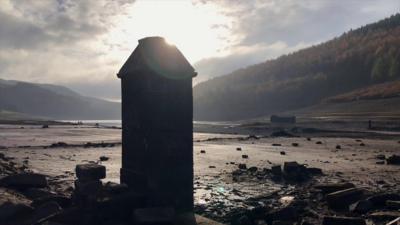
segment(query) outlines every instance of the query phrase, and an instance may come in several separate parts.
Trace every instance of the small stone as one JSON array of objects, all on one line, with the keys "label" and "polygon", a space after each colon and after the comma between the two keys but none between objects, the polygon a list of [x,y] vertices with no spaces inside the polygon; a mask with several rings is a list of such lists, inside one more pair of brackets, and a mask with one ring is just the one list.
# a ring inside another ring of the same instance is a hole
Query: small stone
[{"label": "small stone", "polygon": [[376,164],[379,165],[384,165],[385,163],[385,161],[376,161]]},{"label": "small stone", "polygon": [[298,147],[299,145],[299,143],[292,143],[293,148],[294,147]]},{"label": "small stone", "polygon": [[282,146],[282,145],[277,143],[273,143],[272,146]]},{"label": "small stone", "polygon": [[336,145],[336,149],[341,149],[341,145]]},{"label": "small stone", "polygon": [[237,147],[236,149],[237,151],[241,151],[243,149],[241,147]]},{"label": "small stone", "polygon": [[205,154],[207,152],[205,150],[201,150],[200,152],[201,154]]},{"label": "small stone", "polygon": [[246,159],[249,158],[248,155],[242,155],[242,158]]},{"label": "small stone", "polygon": [[325,216],[323,219],[322,225],[366,225],[366,224],[365,220],[361,218],[351,217],[337,217]]},{"label": "small stone", "polygon": [[105,156],[100,156],[99,160],[100,158],[100,161],[108,161],[109,159],[109,157]]},{"label": "small stone", "polygon": [[238,168],[242,170],[246,170],[247,169],[247,165],[245,164],[240,164],[239,163]]},{"label": "small stone", "polygon": [[309,137],[308,136],[307,141],[311,141],[311,138]]},{"label": "small stone", "polygon": [[286,152],[285,151],[281,151],[280,154],[282,155],[286,155]]},{"label": "small stone", "polygon": [[251,173],[253,173],[257,171],[259,169],[257,167],[253,166],[254,167],[251,167],[247,170]]},{"label": "small stone", "polygon": [[365,146],[365,143],[360,143],[360,146]]},{"label": "small stone", "polygon": [[92,163],[88,163],[90,164],[81,164],[76,166],[76,177],[77,175],[78,179],[85,180],[95,180],[102,179],[106,177],[106,170],[105,166]]},{"label": "small stone", "polygon": [[213,166],[209,166],[209,168],[210,168],[212,169],[217,167]]},{"label": "small stone", "polygon": [[315,143],[319,145],[323,143],[321,141],[317,141],[317,142]]},{"label": "small stone", "polygon": [[386,158],[387,157],[383,154],[380,154],[376,156],[376,159],[381,160],[385,160]]}]

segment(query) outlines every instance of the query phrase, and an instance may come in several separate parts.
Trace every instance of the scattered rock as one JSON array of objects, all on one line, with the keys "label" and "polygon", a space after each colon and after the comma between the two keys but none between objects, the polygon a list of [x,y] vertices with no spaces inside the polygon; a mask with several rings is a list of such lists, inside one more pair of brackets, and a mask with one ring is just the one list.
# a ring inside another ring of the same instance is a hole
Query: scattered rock
[{"label": "scattered rock", "polygon": [[336,149],[341,149],[341,145],[336,145]]},{"label": "scattered rock", "polygon": [[81,164],[76,166],[76,176],[81,180],[95,180],[102,179],[106,177],[106,170],[105,166],[92,163],[88,163],[90,164]]},{"label": "scattered rock", "polygon": [[241,151],[243,149],[241,147],[237,147],[236,149],[237,151]]},{"label": "scattered rock", "polygon": [[248,155],[242,155],[242,158],[245,159],[249,158]]},{"label": "scattered rock", "polygon": [[365,146],[365,143],[360,143],[360,146]]},{"label": "scattered rock", "polygon": [[394,165],[400,165],[400,155],[393,155],[389,157],[386,159],[387,164]]},{"label": "scattered rock", "polygon": [[321,141],[317,141],[317,142],[315,143],[319,145],[323,143]]},{"label": "scattered rock", "polygon": [[294,147],[298,147],[299,145],[299,143],[292,143],[293,148]]},{"label": "scattered rock", "polygon": [[18,173],[20,174],[16,174],[7,176],[0,180],[0,184],[3,186],[11,187],[19,189],[22,189],[35,187],[40,188],[45,187],[48,185],[47,180],[45,176],[41,174],[31,173]]},{"label": "scattered rock", "polygon": [[201,150],[200,153],[205,154],[207,152],[205,150]]},{"label": "scattered rock", "polygon": [[212,169],[216,168],[216,166],[209,166],[210,169]]},{"label": "scattered rock", "polygon": [[366,224],[365,220],[361,218],[351,217],[339,217],[325,216],[323,219],[322,225],[366,225]]},{"label": "scattered rock", "polygon": [[286,155],[286,152],[285,151],[281,151],[280,154],[282,155]]},{"label": "scattered rock", "polygon": [[109,159],[109,157],[105,156],[100,156],[99,160],[102,161],[108,161]]},{"label": "scattered rock", "polygon": [[348,206],[353,203],[359,200],[360,200],[364,193],[363,189],[357,188],[349,188],[351,189],[347,189],[331,193],[326,196],[327,201],[329,206],[334,209],[348,209]]},{"label": "scattered rock", "polygon": [[42,129],[50,128],[49,127],[49,125],[42,125]]},{"label": "scattered rock", "polygon": [[282,145],[277,143],[273,143],[272,146],[282,146]]},{"label": "scattered rock", "polygon": [[311,138],[309,137],[308,136],[307,141],[311,141]]}]

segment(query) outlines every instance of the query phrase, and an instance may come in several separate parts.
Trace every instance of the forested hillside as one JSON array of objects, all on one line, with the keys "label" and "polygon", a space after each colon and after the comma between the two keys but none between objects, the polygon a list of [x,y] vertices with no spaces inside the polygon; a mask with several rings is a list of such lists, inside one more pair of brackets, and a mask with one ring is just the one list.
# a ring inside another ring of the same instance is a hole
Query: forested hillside
[{"label": "forested hillside", "polygon": [[[112,102],[94,98],[82,96],[75,92],[65,87],[56,85],[44,84],[39,84],[24,82],[4,80],[0,79],[0,112],[9,112],[10,116],[12,111],[16,115],[25,115],[28,117],[38,117],[52,119],[72,119],[76,120],[91,119],[120,119],[120,103]],[[2,116],[7,115],[3,113]],[[1,119],[8,119],[6,118],[0,118]]]},{"label": "forested hillside", "polygon": [[235,71],[229,74],[198,84],[194,89],[194,115],[196,120],[235,120],[252,118],[313,105],[318,103],[327,98],[368,86],[400,79],[400,13],[388,18],[345,33],[341,36],[327,42],[286,55],[280,57],[276,59]]}]

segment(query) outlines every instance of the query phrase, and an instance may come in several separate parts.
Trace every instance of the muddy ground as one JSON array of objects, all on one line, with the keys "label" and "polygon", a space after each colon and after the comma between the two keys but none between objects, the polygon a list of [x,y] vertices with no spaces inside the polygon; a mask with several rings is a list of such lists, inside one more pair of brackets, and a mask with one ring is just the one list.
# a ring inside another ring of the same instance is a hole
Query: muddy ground
[{"label": "muddy ground", "polygon": [[[299,200],[308,202],[307,208],[316,215],[308,215],[311,221],[320,222],[319,216],[328,215],[348,215],[348,212],[331,211],[319,194],[313,188],[316,184],[350,182],[369,193],[400,193],[400,166],[387,164],[377,156],[382,154],[387,157],[394,154],[400,154],[400,133],[392,131],[368,130],[362,128],[364,123],[358,127],[347,127],[341,122],[339,127],[326,126],[321,123],[314,127],[291,126],[287,127],[268,126],[262,123],[238,124],[217,124],[209,125],[210,129],[206,129],[207,125],[195,125],[197,131],[194,135],[195,206],[197,213],[225,223],[229,223],[259,207],[278,209]],[[51,176],[54,183],[60,184],[58,188],[66,193],[72,190],[75,164],[96,162],[106,166],[108,175],[105,181],[119,182],[119,170],[121,166],[121,129],[81,125],[50,125],[48,129],[33,125],[0,125],[0,151],[13,161],[28,168],[33,171]],[[270,169],[275,165],[281,165],[292,160],[310,167],[322,169],[323,174],[313,174],[300,182],[286,179],[273,179]],[[238,170],[240,164],[246,164],[246,169]],[[102,156],[108,157],[106,161],[98,160]]]}]

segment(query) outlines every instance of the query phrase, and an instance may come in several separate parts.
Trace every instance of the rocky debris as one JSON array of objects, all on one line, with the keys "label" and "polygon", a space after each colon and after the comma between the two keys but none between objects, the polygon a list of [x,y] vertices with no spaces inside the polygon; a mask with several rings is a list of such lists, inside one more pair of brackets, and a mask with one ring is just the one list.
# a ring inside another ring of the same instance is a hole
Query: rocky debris
[{"label": "rocky debris", "polygon": [[309,137],[307,137],[307,141],[311,141],[312,139]]},{"label": "rocky debris", "polygon": [[317,141],[317,142],[315,143],[319,145],[323,143],[321,141]]},{"label": "rocky debris", "polygon": [[330,207],[334,209],[339,209],[343,210],[344,209],[348,209],[348,206],[353,203],[359,200],[363,197],[364,191],[363,189],[357,188],[349,188],[351,189],[347,189],[331,193],[325,196],[329,206]]},{"label": "rocky debris", "polygon": [[105,166],[92,163],[88,163],[90,164],[81,164],[76,166],[76,175],[79,180],[97,180],[102,179],[106,177],[106,170]]},{"label": "rocky debris", "polygon": [[365,143],[360,143],[360,146],[365,146]]},{"label": "rocky debris", "polygon": [[109,159],[109,157],[105,156],[100,156],[99,159],[101,161],[108,161]]},{"label": "rocky debris", "polygon": [[351,217],[339,217],[333,216],[335,217],[329,216],[325,216],[323,219],[322,225],[366,225],[366,224],[365,220],[361,218]]},{"label": "rocky debris", "polygon": [[393,220],[399,217],[400,217],[400,211],[379,211],[370,214],[369,217],[370,218],[377,221],[382,221]]},{"label": "rocky debris", "polygon": [[362,214],[366,213],[373,209],[373,203],[367,200],[361,200],[354,203],[349,206],[349,211],[357,213]]},{"label": "rocky debris", "polygon": [[341,149],[341,145],[336,145],[335,149],[336,148],[337,149]]},{"label": "rocky debris", "polygon": [[0,186],[10,187],[18,189],[23,189],[35,187],[40,188],[45,187],[48,185],[46,177],[45,175],[34,173],[18,173],[20,174],[16,174],[10,175],[5,177],[0,180]]},{"label": "rocky debris", "polygon": [[135,224],[140,225],[162,224],[168,225],[172,225],[174,224],[174,220],[176,216],[175,214],[175,210],[171,207],[166,207],[162,208],[143,208],[135,209],[133,212],[133,220]]},{"label": "rocky debris", "polygon": [[201,154],[205,154],[207,152],[205,150],[201,150],[200,152]]},{"label": "rocky debris", "polygon": [[245,159],[249,158],[249,156],[245,154],[241,156],[243,157],[241,158]]},{"label": "rocky debris", "polygon": [[389,156],[386,160],[387,164],[392,165],[400,165],[400,155],[391,155],[393,156]]},{"label": "rocky debris", "polygon": [[323,193],[328,194],[330,193],[339,191],[355,187],[355,185],[351,183],[329,183],[325,184],[316,184],[314,187],[314,188],[322,191]]},{"label": "rocky debris", "polygon": [[285,151],[281,151],[280,154],[281,155],[286,155],[286,152]]},{"label": "rocky debris", "polygon": [[215,169],[217,167],[215,166],[210,165],[209,168],[211,169]]},{"label": "rocky debris", "polygon": [[387,200],[386,202],[386,206],[391,209],[393,209],[400,210],[400,201]]},{"label": "rocky debris", "polygon": [[236,148],[237,151],[241,151],[243,149],[239,147]]},{"label": "rocky debris", "polygon": [[299,145],[299,143],[292,143],[293,148],[294,147],[298,147]]}]

